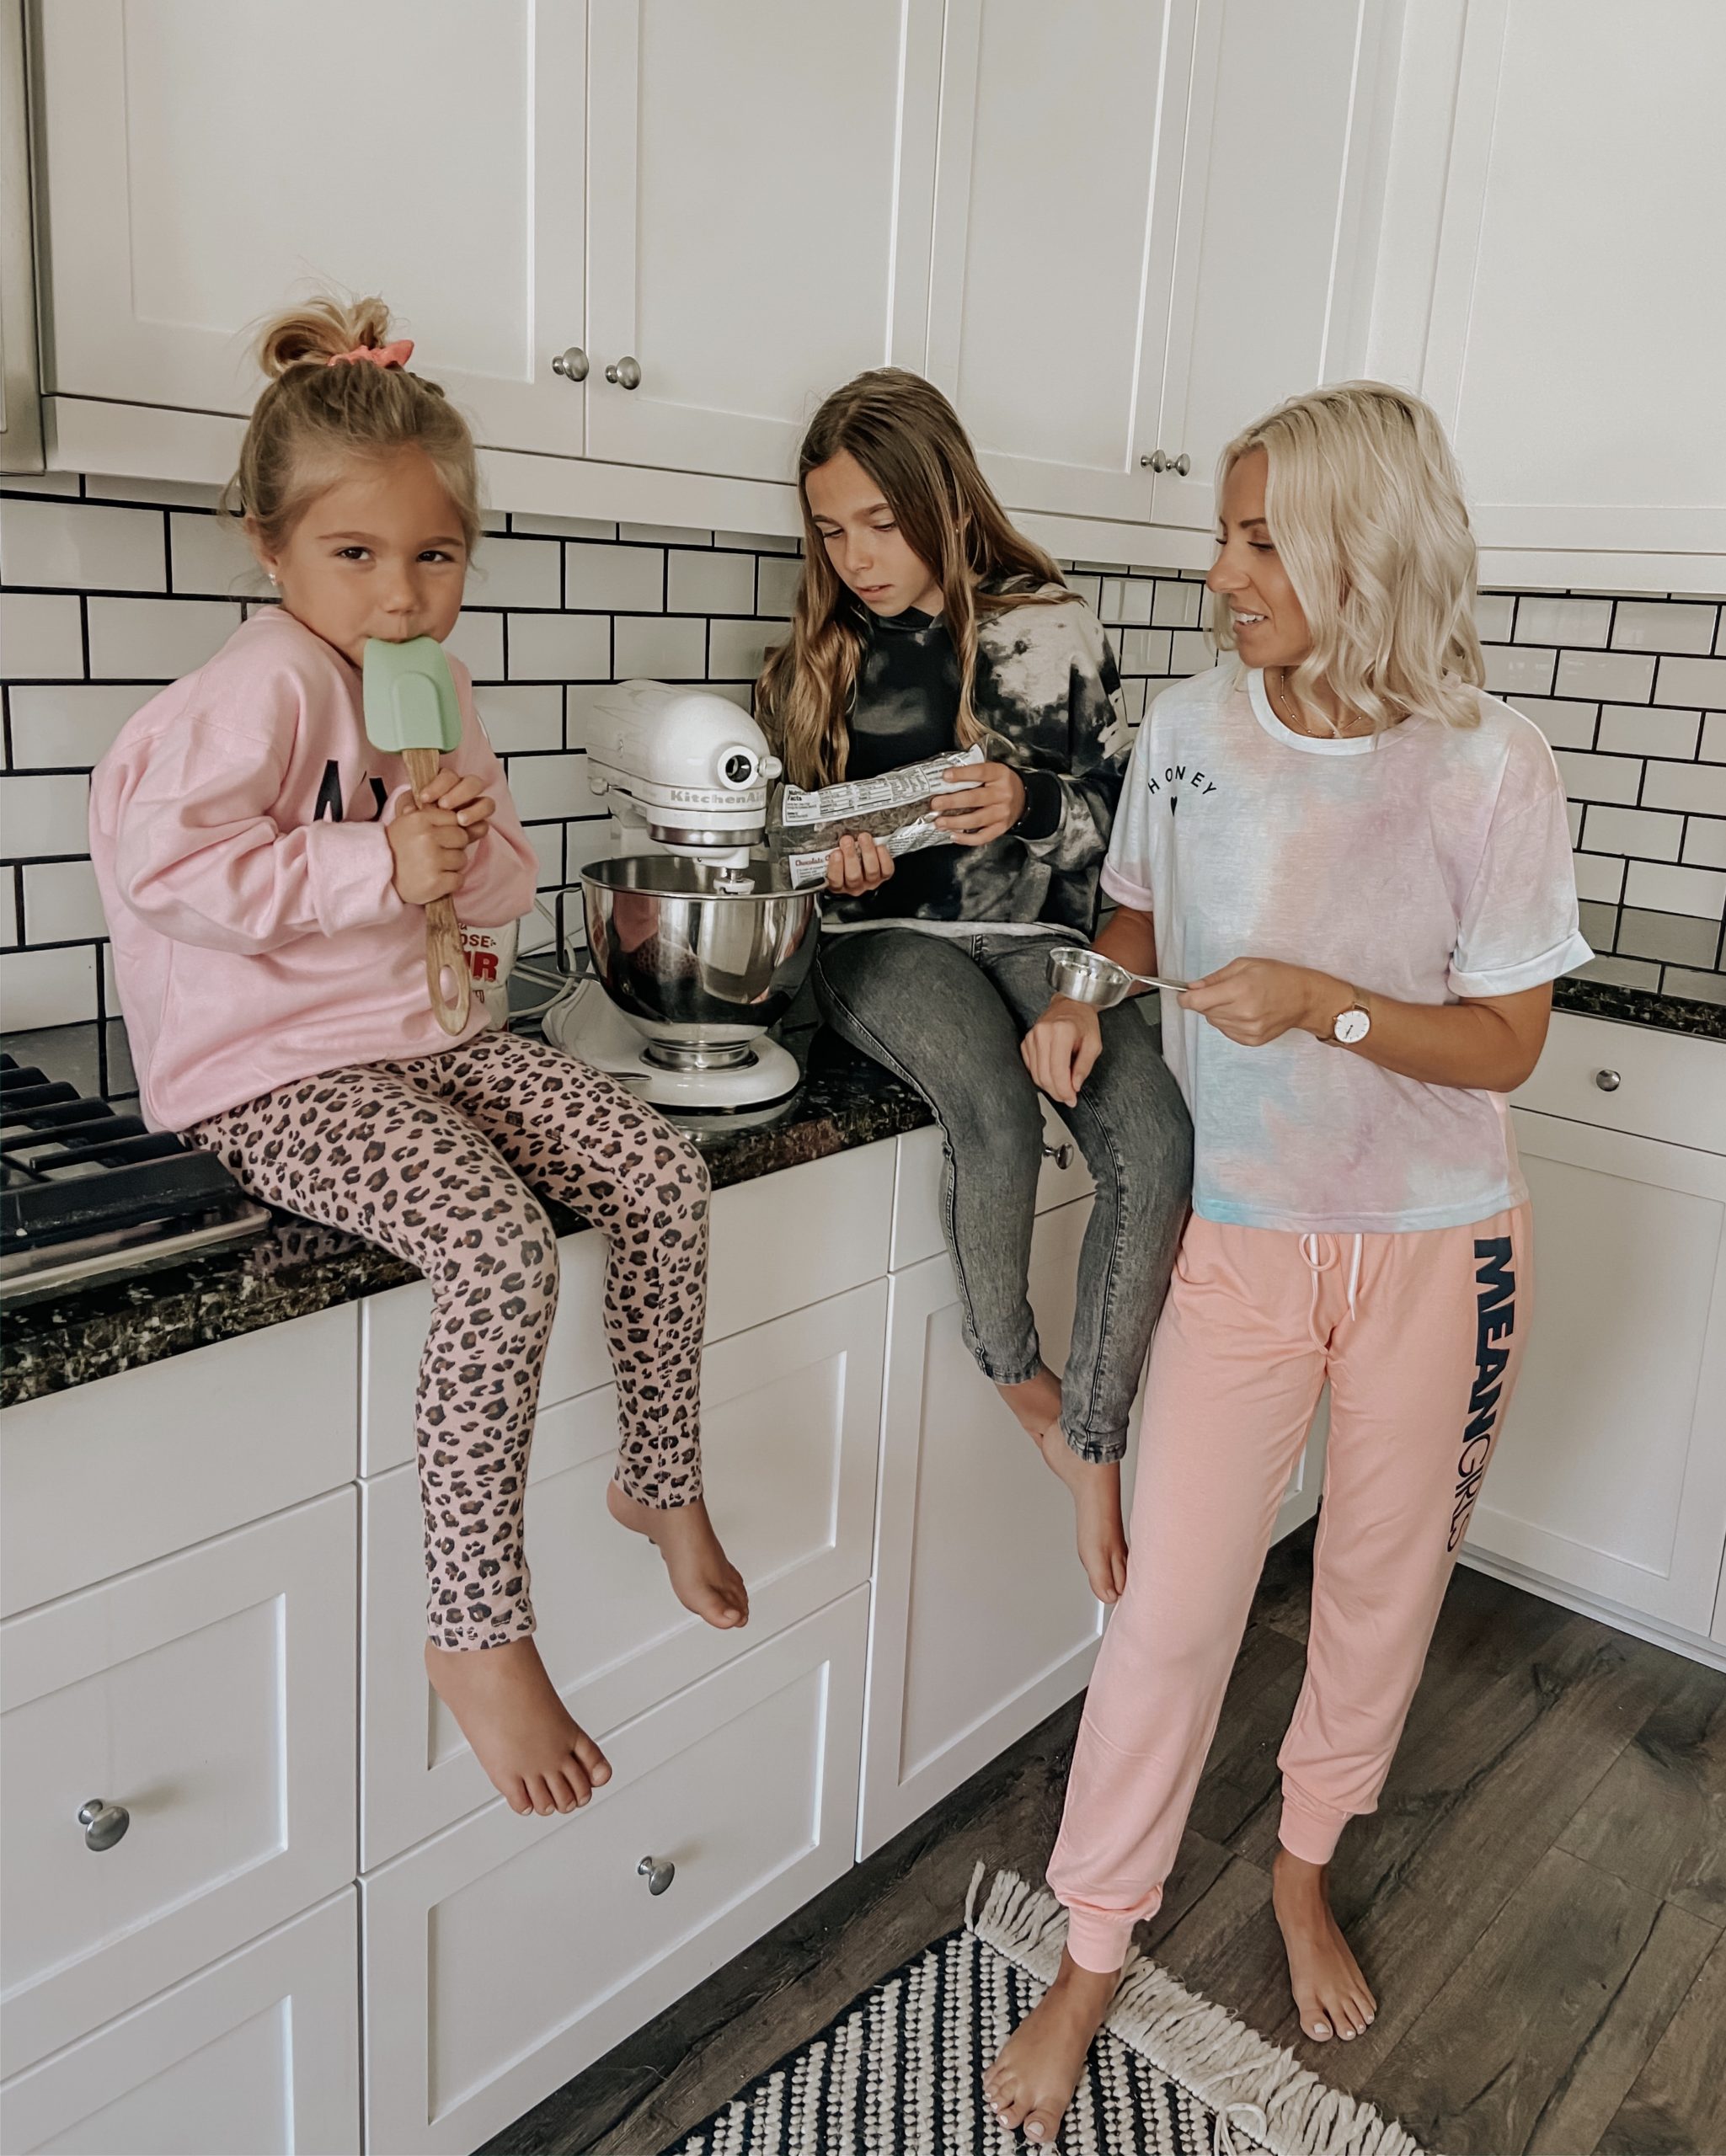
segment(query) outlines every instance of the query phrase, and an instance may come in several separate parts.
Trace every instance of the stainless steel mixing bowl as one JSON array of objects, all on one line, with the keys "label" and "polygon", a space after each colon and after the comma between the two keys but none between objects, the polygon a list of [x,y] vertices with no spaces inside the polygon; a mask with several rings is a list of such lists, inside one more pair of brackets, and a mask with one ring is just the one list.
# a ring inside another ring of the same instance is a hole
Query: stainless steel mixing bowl
[{"label": "stainless steel mixing bowl", "polygon": [[592,971],[616,1005],[676,1061],[678,1051],[723,1050],[758,1037],[786,1012],[810,972],[817,945],[817,892],[794,889],[783,865],[759,856],[735,869],[668,855],[639,855],[597,860],[580,871]]}]

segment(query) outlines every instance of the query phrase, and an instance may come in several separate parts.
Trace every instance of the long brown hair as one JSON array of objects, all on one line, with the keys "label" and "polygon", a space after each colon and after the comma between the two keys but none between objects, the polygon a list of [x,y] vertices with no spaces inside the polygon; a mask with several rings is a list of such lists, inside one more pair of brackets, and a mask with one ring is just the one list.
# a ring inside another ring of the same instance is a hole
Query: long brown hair
[{"label": "long brown hair", "polygon": [[470,557],[481,533],[479,485],[474,444],[466,423],[437,384],[401,366],[330,362],[357,348],[378,349],[389,339],[389,310],[377,297],[350,302],[324,296],[275,318],[261,331],[257,362],[269,381],[252,414],[224,505],[242,511],[258,539],[277,552],[310,502],[359,457],[380,457],[405,447],[418,447],[430,459],[457,510]]},{"label": "long brown hair", "polygon": [[[1013,526],[978,466],[975,453],[951,403],[932,383],[906,370],[883,367],[860,375],[824,401],[805,434],[799,456],[799,487],[804,526],[804,558],[788,639],[767,653],[756,689],[756,710],[795,784],[810,787],[843,778],[848,746],[847,718],[864,643],[810,510],[804,483],[809,472],[842,451],[849,453],[879,487],[907,543],[941,587],[943,618],[960,664],[958,746],[966,748],[984,736],[972,707],[979,617],[1023,604],[1058,603],[1070,595],[1053,559]],[[1025,579],[1032,589],[1008,591],[981,590],[981,580]]]}]

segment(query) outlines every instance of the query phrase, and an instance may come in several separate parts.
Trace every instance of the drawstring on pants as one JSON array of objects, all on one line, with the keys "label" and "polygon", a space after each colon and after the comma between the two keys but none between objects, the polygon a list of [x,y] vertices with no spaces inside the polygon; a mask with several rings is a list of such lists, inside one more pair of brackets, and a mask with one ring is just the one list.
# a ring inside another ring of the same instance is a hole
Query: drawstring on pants
[{"label": "drawstring on pants", "polygon": [[[1323,1347],[1326,1343],[1317,1325],[1317,1308],[1321,1274],[1339,1258],[1335,1238],[1313,1234],[1303,1234],[1300,1239],[1301,1253],[1310,1272],[1309,1331],[1316,1344]],[[1363,1234],[1354,1234],[1347,1289],[1348,1317],[1352,1321],[1355,1317],[1364,1243]]]}]

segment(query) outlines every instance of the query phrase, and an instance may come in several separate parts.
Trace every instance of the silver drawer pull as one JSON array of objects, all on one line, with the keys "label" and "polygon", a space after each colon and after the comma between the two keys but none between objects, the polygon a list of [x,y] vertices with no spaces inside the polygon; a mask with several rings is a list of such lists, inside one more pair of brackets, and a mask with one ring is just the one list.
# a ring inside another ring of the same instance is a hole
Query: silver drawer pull
[{"label": "silver drawer pull", "polygon": [[84,1827],[86,1847],[97,1853],[107,1851],[126,1835],[130,1825],[130,1813],[124,1805],[113,1805],[99,1797],[88,1801],[78,1810],[77,1821]]},{"label": "silver drawer pull", "polygon": [[642,370],[637,359],[632,355],[626,355],[605,369],[605,378],[607,382],[631,392],[639,387],[642,380]]},{"label": "silver drawer pull", "polygon": [[570,347],[553,357],[551,363],[553,372],[571,383],[579,383],[586,378],[590,371],[590,361],[585,350],[578,347]]},{"label": "silver drawer pull", "polygon": [[647,1880],[649,1893],[656,1897],[666,1892],[676,1877],[676,1863],[669,1860],[661,1862],[649,1854],[642,1859],[637,1867],[638,1876]]},{"label": "silver drawer pull", "polygon": [[1065,1171],[1071,1166],[1074,1156],[1074,1150],[1071,1143],[1064,1143],[1057,1146],[1051,1146],[1045,1143],[1042,1145],[1042,1155],[1044,1159],[1054,1161],[1058,1170]]},{"label": "silver drawer pull", "polygon": [[1594,1081],[1597,1088],[1604,1092],[1613,1092],[1618,1090],[1622,1083],[1621,1075],[1616,1070],[1600,1069],[1594,1075]]}]

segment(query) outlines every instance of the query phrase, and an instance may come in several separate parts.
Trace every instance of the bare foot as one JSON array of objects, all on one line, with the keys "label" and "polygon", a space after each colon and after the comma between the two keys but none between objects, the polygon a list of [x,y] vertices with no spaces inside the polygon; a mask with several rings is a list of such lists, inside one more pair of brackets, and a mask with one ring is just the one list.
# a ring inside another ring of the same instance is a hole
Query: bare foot
[{"label": "bare foot", "polygon": [[425,1665],[431,1685],[449,1708],[494,1785],[517,1813],[569,1812],[587,1804],[594,1789],[610,1781],[612,1770],[601,1751],[568,1714],[546,1672],[532,1637],[524,1637],[498,1646],[457,1652],[426,1644]]},{"label": "bare foot", "polygon": [[1334,2034],[1349,2041],[1371,2026],[1376,2017],[1376,2001],[1332,1913],[1328,1893],[1328,1870],[1279,1848],[1273,1864],[1274,1909],[1284,1938],[1293,1993],[1303,2031],[1315,2041],[1328,2041]]},{"label": "bare foot", "polygon": [[1060,1379],[1045,1365],[1032,1378],[1018,1385],[997,1386],[997,1390],[1028,1434],[1037,1439],[1060,1418],[1061,1406],[1061,1387]]},{"label": "bare foot", "polygon": [[717,1629],[733,1629],[747,1624],[749,1613],[748,1593],[740,1575],[727,1559],[702,1500],[671,1509],[655,1509],[627,1495],[615,1481],[607,1487],[607,1502],[614,1518],[654,1543],[665,1560],[675,1593],[684,1606]]},{"label": "bare foot", "polygon": [[984,2090],[1000,2122],[1034,2144],[1052,2147],[1083,2070],[1090,2045],[1100,2027],[1120,1979],[1119,1972],[1104,1975],[1081,1969],[1064,1950],[1057,1977],[1041,2002],[1013,2034],[984,2076]]},{"label": "bare foot", "polygon": [[1078,1552],[1093,1593],[1100,1602],[1113,1606],[1125,1590],[1128,1555],[1120,1500],[1119,1464],[1087,1461],[1071,1450],[1058,1422],[1037,1438],[1045,1462],[1071,1493],[1076,1507]]}]

